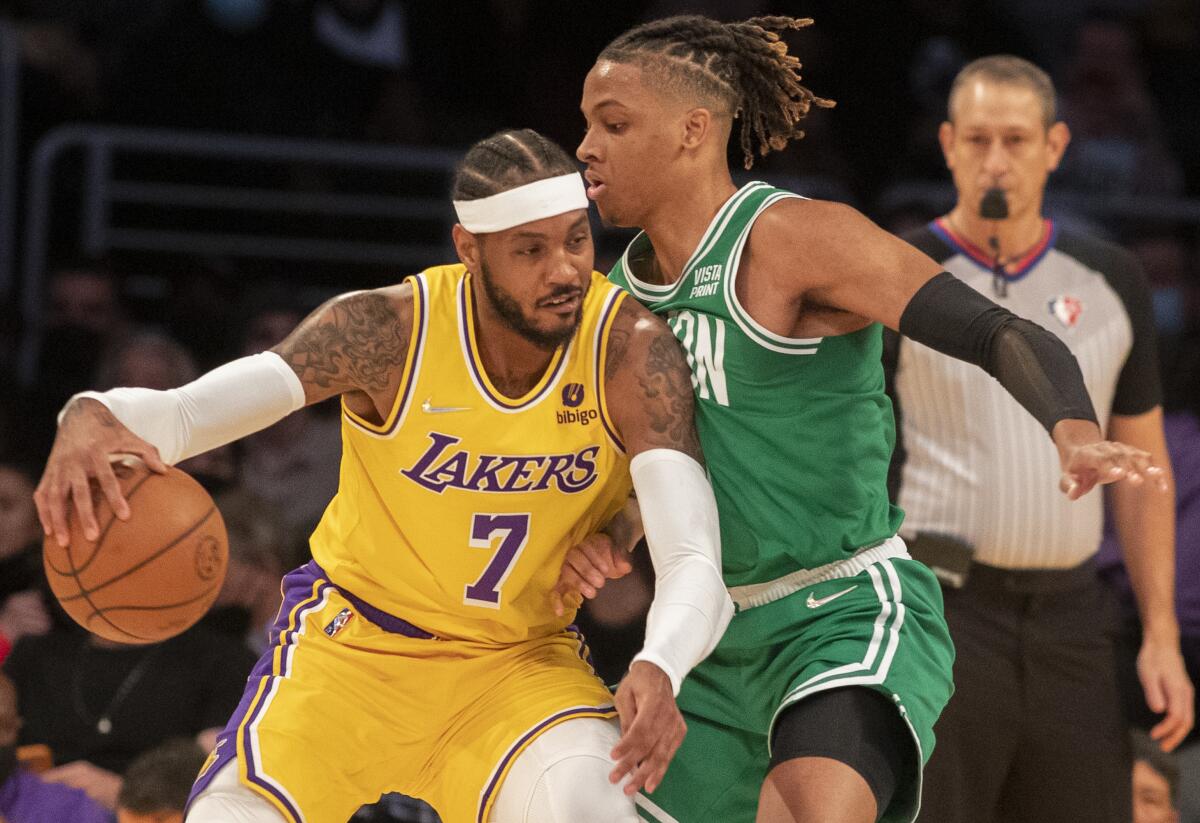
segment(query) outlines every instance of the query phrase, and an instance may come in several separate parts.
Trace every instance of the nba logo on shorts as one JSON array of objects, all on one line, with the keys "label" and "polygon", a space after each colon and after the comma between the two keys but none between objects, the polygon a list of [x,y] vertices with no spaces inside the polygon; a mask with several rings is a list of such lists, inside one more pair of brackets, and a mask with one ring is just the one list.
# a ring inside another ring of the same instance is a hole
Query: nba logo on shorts
[{"label": "nba logo on shorts", "polygon": [[353,616],[353,612],[348,608],[344,608],[338,613],[328,625],[324,628],[324,632],[331,638],[341,631]]},{"label": "nba logo on shorts", "polygon": [[564,406],[571,408],[578,407],[583,402],[584,396],[584,388],[582,384],[578,383],[569,383],[562,389],[562,402]]}]

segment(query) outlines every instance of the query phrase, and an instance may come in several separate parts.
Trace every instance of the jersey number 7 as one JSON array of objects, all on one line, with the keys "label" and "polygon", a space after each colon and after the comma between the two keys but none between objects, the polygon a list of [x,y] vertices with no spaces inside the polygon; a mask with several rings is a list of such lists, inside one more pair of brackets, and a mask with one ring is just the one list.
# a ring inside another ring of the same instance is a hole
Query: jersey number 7
[{"label": "jersey number 7", "polygon": [[528,542],[530,522],[530,514],[486,514],[478,513],[473,516],[469,545],[473,548],[492,549],[493,537],[497,535],[501,536],[499,545],[490,561],[477,581],[465,587],[464,602],[471,605],[497,609],[501,606],[501,588]]}]

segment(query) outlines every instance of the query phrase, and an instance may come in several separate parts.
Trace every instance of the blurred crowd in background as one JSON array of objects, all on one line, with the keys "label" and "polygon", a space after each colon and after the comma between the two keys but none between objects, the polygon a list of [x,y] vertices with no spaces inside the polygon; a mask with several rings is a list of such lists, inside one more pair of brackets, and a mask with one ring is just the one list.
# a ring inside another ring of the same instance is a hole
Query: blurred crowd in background
[{"label": "blurred crowd in background", "polygon": [[[1030,58],[1052,74],[1060,91],[1059,111],[1074,135],[1062,167],[1051,179],[1048,216],[1122,243],[1139,258],[1153,289],[1173,453],[1178,455],[1180,568],[1200,569],[1200,108],[1200,5],[1192,0],[937,0],[676,2],[669,0],[430,2],[426,0],[0,0],[0,43],[19,67],[15,121],[0,121],[17,159],[10,255],[17,267],[33,252],[22,245],[30,161],[40,141],[64,124],[113,125],[453,150],[504,127],[534,127],[573,151],[583,129],[577,105],[583,78],[603,44],[638,21],[689,11],[733,20],[767,12],[813,16],[817,25],[790,38],[809,86],[838,107],[813,114],[804,141],[766,159],[751,172],[804,193],[851,202],[894,232],[910,229],[940,214],[953,201],[936,138],[950,82],[963,63],[985,54],[1008,52]],[[306,409],[266,431],[183,464],[214,494],[230,531],[229,577],[217,605],[194,631],[158,647],[128,649],[95,644],[56,610],[41,581],[40,531],[30,496],[53,435],[56,412],[74,391],[120,385],[171,388],[226,360],[276,345],[319,301],[333,293],[394,281],[411,272],[386,265],[171,253],[160,248],[85,248],[77,226],[85,167],[66,163],[54,194],[37,310],[22,303],[30,282],[11,278],[0,298],[0,646],[7,680],[0,680],[0,773],[15,743],[47,745],[54,767],[37,779],[76,794],[62,802],[95,803],[98,821],[120,810],[122,822],[143,820],[180,805],[209,735],[231,712],[279,602],[279,577],[307,559],[307,536],[336,488],[340,445],[336,404]],[[639,645],[654,581],[642,551],[634,574],[609,586],[580,616],[602,676],[614,683]],[[290,191],[337,194],[347,181],[323,168],[294,161],[274,183]],[[406,798],[391,797],[359,814],[364,821],[431,821],[432,810]],[[405,240],[445,248],[446,222],[434,219]],[[1200,575],[1180,575],[1181,600],[1200,621]],[[168,156],[142,165],[143,177],[170,181],[183,161]],[[621,235],[603,232],[597,268],[610,262]],[[1177,806],[1179,775],[1147,755],[1147,773],[1174,781]],[[35,820],[3,807],[7,783],[0,783],[0,817]],[[1181,614],[1185,634],[1200,639],[1200,627]]]}]

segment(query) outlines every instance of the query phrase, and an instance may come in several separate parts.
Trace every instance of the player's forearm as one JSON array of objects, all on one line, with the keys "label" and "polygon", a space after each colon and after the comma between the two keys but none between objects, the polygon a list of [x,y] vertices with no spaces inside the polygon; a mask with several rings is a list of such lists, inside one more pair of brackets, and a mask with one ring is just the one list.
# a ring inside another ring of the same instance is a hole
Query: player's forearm
[{"label": "player's forearm", "polygon": [[1147,482],[1137,487],[1127,483],[1112,486],[1109,491],[1112,515],[1137,603],[1145,638],[1174,644],[1178,642],[1178,626],[1174,604],[1175,568],[1174,487],[1168,464],[1164,460],[1169,493],[1163,493]]},{"label": "player's forearm", "polygon": [[696,461],[679,451],[656,449],[636,455],[630,466],[637,493],[647,540],[656,575],[655,596],[648,615],[645,646],[633,660],[645,660],[658,666],[669,676],[676,695],[686,674],[714,649],[733,615],[733,605],[721,575],[719,524],[715,499],[703,469]]},{"label": "player's forearm", "polygon": [[73,397],[59,415],[60,426],[76,404],[88,398],[105,406],[117,420],[136,435],[156,447],[164,463],[173,464],[266,428],[305,404],[305,391],[294,371],[276,354],[267,352],[232,361],[179,388],[163,391],[140,388],[118,388],[103,392],[85,392]]},{"label": "player's forearm", "polygon": [[1036,324],[1018,317],[994,303],[948,273],[942,273],[927,282],[912,298],[901,316],[899,331],[909,338],[947,355],[979,366],[996,378],[1006,390],[1050,432],[1060,420],[1081,420],[1095,423],[1097,419],[1077,361],[1061,340]]}]

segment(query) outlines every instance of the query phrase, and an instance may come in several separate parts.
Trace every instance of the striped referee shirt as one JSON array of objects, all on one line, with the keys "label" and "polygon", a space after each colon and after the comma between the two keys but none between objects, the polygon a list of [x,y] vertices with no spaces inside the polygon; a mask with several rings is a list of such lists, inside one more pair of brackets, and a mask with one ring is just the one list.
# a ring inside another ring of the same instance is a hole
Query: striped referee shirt
[{"label": "striped referee shirt", "polygon": [[[975,546],[975,560],[1002,568],[1066,568],[1080,564],[1097,552],[1102,532],[1103,494],[1094,492],[1073,503],[1057,490],[1060,469],[1057,451],[1043,427],[983,370],[890,332],[885,345],[885,367],[897,417],[897,443],[891,474],[893,498],[906,513],[902,536],[922,531],[953,535]],[[1112,244],[1058,228],[1046,219],[1042,241],[1009,269],[1006,298],[995,296],[990,255],[957,235],[940,219],[905,238],[963,281],[1007,309],[1057,334],[1078,360],[1102,427],[1106,429],[1110,415],[1139,415],[1162,402],[1150,297],[1141,271],[1132,256]]]}]

